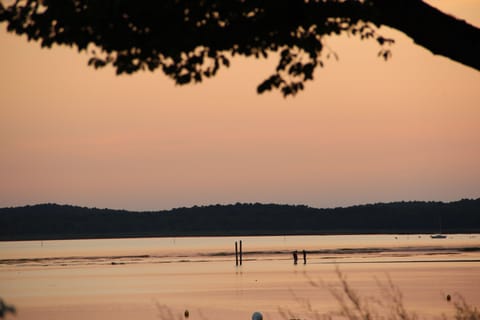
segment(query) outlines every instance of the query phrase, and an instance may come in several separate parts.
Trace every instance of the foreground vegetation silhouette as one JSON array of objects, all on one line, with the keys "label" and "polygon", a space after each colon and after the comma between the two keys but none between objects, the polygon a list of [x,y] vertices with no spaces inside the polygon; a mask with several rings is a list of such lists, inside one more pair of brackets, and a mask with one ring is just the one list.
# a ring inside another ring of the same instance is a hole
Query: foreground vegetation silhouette
[{"label": "foreground vegetation silhouette", "polygon": [[0,318],[3,319],[9,314],[14,315],[16,315],[16,310],[15,306],[11,305],[7,303],[0,297]]},{"label": "foreground vegetation silhouette", "polygon": [[[308,279],[310,285],[317,288],[326,287],[330,292],[338,304],[338,310],[334,310],[326,312],[320,312],[314,308],[312,302],[308,299],[298,297],[293,293],[294,298],[304,312],[294,312],[286,308],[279,307],[279,311],[280,315],[283,320],[331,320],[335,319],[352,320],[414,320],[421,319],[415,312],[408,309],[405,305],[402,292],[388,276],[385,282],[377,281],[381,293],[381,297],[367,297],[363,296],[349,284],[347,277],[337,266],[335,270],[339,282],[335,284],[326,284]],[[434,319],[476,320],[480,319],[480,312],[474,305],[467,303],[461,294],[455,294],[452,298],[449,294],[445,298],[445,302],[450,304],[453,311],[453,317],[449,317],[444,314],[438,314]],[[157,303],[157,307],[160,320],[183,320],[188,318],[195,319],[208,319],[202,314],[190,317],[188,310],[183,314],[175,314],[168,306]]]},{"label": "foreground vegetation silhouette", "polygon": [[[335,286],[328,286],[329,290],[339,305],[339,310],[322,315],[315,311],[307,308],[309,314],[315,316],[312,318],[330,320],[334,319],[363,320],[415,320],[419,318],[415,312],[410,310],[405,306],[402,292],[389,277],[383,282],[376,280],[381,292],[381,297],[369,297],[361,296],[348,282],[346,275],[337,267],[336,272],[339,281],[339,285]],[[453,319],[460,320],[476,320],[480,319],[480,313],[475,306],[468,304],[464,298],[459,294],[454,294],[453,300],[449,294],[445,299],[447,303],[451,304],[454,311]],[[442,314],[437,316],[441,319],[449,319],[446,315]],[[311,282],[312,286],[317,286],[316,282]]]},{"label": "foreground vegetation silhouette", "polygon": [[237,54],[249,57],[266,57],[273,53],[279,53],[279,62],[273,73],[256,88],[259,93],[278,88],[284,96],[293,95],[304,88],[305,82],[313,79],[314,71],[330,57],[338,57],[335,52],[325,46],[325,37],[344,33],[364,39],[373,39],[380,45],[378,56],[388,59],[391,55],[389,46],[395,41],[378,34],[379,26],[387,26],[403,32],[417,44],[431,51],[478,70],[480,66],[480,29],[452,16],[445,14],[420,0],[287,0],[283,1],[267,0],[203,0],[199,1],[177,0],[148,1],[120,0],[91,1],[86,0],[17,0],[10,5],[0,4],[0,22],[6,22],[8,31],[27,36],[29,40],[41,41],[42,47],[50,47],[55,44],[72,46],[80,50],[88,50],[92,56],[88,63],[96,68],[112,65],[118,74],[160,69],[178,84],[197,82],[215,75],[222,66],[228,67],[232,56]]}]

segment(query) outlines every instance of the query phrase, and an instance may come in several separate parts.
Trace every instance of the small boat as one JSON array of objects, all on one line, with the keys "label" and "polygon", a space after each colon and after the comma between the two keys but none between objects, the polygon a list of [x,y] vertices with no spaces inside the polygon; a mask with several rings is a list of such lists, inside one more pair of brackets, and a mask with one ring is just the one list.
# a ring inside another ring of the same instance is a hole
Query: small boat
[{"label": "small boat", "polygon": [[443,239],[447,238],[447,235],[442,234],[442,218],[440,215],[439,220],[439,228],[440,233],[435,234],[431,235],[431,238],[434,239]]}]

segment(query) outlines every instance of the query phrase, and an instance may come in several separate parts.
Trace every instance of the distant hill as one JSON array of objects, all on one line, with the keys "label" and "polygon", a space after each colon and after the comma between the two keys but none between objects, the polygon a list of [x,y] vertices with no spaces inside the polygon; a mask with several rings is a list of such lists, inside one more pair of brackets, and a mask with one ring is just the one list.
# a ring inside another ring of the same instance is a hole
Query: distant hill
[{"label": "distant hill", "polygon": [[0,240],[58,239],[129,237],[257,235],[331,234],[403,233],[452,233],[480,233],[480,199],[470,200],[466,199],[449,203],[437,202],[405,202],[383,203],[355,206],[343,208],[319,209],[306,206],[299,206],[255,203],[251,204],[217,205],[175,209],[155,212],[135,212],[119,210],[88,208],[68,205],[46,204],[0,209]]}]

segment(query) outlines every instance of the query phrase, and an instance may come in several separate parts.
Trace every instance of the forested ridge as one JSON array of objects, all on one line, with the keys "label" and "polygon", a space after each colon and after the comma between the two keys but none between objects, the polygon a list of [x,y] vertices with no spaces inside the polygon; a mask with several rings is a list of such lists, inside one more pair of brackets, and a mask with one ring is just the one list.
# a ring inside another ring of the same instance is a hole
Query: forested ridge
[{"label": "forested ridge", "polygon": [[332,234],[396,233],[480,233],[480,199],[471,200],[465,199],[453,202],[399,202],[362,205],[340,208],[319,209],[301,205],[281,205],[277,204],[241,203],[225,205],[196,206],[189,208],[178,208],[170,210],[151,212],[138,212],[119,210],[88,208],[68,205],[44,204],[0,209],[0,240],[94,238],[124,237],[173,236],[206,236],[253,235]]}]

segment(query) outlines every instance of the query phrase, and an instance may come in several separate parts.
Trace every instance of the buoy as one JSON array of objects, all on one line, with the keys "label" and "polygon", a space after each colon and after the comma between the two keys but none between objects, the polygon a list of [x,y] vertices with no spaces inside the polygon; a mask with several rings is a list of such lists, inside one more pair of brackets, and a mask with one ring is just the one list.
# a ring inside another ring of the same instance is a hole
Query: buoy
[{"label": "buoy", "polygon": [[254,312],[252,315],[252,320],[263,320],[263,317],[261,313],[259,312]]}]

